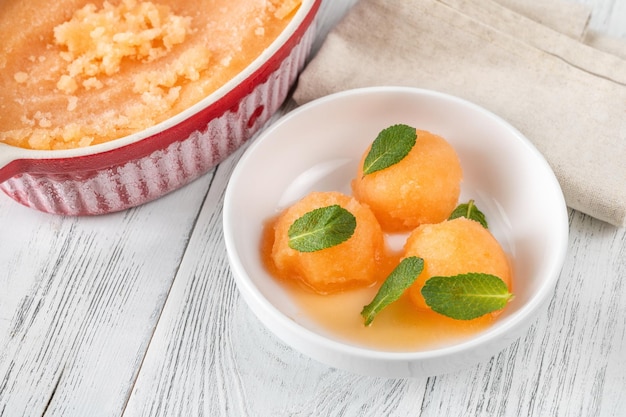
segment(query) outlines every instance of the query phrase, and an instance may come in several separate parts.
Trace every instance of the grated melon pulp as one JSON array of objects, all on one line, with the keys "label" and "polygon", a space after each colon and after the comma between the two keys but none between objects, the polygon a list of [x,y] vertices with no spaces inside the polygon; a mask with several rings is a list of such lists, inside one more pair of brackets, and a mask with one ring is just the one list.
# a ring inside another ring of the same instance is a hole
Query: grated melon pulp
[{"label": "grated melon pulp", "polygon": [[0,4],[0,142],[19,147],[47,150],[82,147],[109,141],[144,129],[177,114],[213,92],[249,65],[284,30],[302,0],[155,0],[151,1],[125,0],[108,1],[64,0],[58,2],[9,0]]}]

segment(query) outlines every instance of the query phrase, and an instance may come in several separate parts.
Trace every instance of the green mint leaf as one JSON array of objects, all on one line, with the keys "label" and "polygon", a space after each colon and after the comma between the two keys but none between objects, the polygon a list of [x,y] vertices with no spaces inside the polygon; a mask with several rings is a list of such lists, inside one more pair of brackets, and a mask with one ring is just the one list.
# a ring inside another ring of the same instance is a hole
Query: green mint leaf
[{"label": "green mint leaf", "polygon": [[432,277],[427,280],[421,291],[426,303],[433,311],[458,320],[470,320],[505,307],[507,303],[513,296],[508,290],[506,283],[498,277],[493,275],[480,273],[470,273],[447,277]]},{"label": "green mint leaf", "polygon": [[411,286],[423,270],[424,262],[422,258],[413,256],[403,259],[387,278],[370,304],[366,305],[362,310],[361,315],[365,320],[365,325],[369,326],[378,313],[401,296],[407,288]]},{"label": "green mint leaf", "polygon": [[417,139],[416,129],[407,125],[397,124],[382,130],[374,141],[364,161],[363,170],[363,175],[367,175],[387,168],[399,162],[408,154],[415,144]]},{"label": "green mint leaf", "polygon": [[305,214],[296,220],[290,227],[288,231],[289,245],[292,249],[302,252],[314,252],[335,246],[349,239],[353,234],[356,228],[356,219],[354,215],[347,210],[338,205],[333,205],[325,207],[317,208]]},{"label": "green mint leaf", "polygon": [[469,200],[469,202],[464,204],[460,204],[451,214],[447,220],[451,220],[456,218],[463,217],[479,222],[485,229],[488,229],[488,224],[485,216],[475,205],[473,200]]}]

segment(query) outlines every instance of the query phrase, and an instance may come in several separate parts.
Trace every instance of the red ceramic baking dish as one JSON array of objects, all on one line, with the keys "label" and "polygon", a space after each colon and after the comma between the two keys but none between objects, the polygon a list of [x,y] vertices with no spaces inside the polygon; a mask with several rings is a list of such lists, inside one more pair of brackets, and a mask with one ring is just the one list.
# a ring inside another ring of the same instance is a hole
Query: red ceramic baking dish
[{"label": "red ceramic baking dish", "polygon": [[19,203],[46,212],[67,215],[93,215],[109,213],[140,205],[160,197],[187,184],[217,165],[250,138],[263,126],[284,101],[304,64],[315,37],[315,19],[322,0],[303,0],[299,9],[283,32],[257,59],[228,83],[198,103],[179,114],[146,130],[109,142],[77,149],[47,151],[23,149],[0,143],[0,189]]}]

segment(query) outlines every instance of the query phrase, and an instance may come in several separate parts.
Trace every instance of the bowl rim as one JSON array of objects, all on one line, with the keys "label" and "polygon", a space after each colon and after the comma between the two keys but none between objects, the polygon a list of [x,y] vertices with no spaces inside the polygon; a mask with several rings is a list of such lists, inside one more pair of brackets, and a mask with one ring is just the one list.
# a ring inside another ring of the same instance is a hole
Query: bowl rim
[{"label": "bowl rim", "polygon": [[[224,238],[227,254],[235,281],[247,303],[253,302],[268,316],[262,317],[256,309],[252,309],[255,315],[269,327],[275,324],[292,332],[298,339],[339,353],[370,360],[381,360],[393,362],[408,362],[433,359],[440,359],[460,352],[472,350],[504,336],[514,330],[531,324],[531,320],[545,303],[552,296],[566,257],[569,237],[569,224],[567,208],[559,183],[545,158],[523,134],[500,116],[466,99],[439,91],[405,86],[371,86],[351,89],[333,93],[311,101],[296,108],[282,117],[258,136],[241,157],[232,173],[224,196],[223,219]],[[263,138],[269,136],[285,122],[314,107],[321,106],[330,101],[353,95],[381,94],[379,93],[405,93],[442,98],[454,102],[485,114],[504,126],[533,153],[538,162],[550,173],[549,180],[558,194],[553,197],[559,201],[561,216],[553,221],[558,223],[559,244],[545,273],[546,279],[542,280],[537,289],[519,309],[507,317],[506,326],[493,326],[470,338],[453,344],[435,348],[416,351],[397,351],[374,349],[333,340],[301,325],[288,317],[265,297],[246,273],[243,264],[236,250],[235,239],[229,225],[234,221],[231,215],[232,197],[236,183],[245,162],[263,142]],[[286,341],[283,335],[276,335]]]},{"label": "bowl rim", "polygon": [[[270,45],[241,71],[223,85],[199,101],[180,112],[154,125],[137,132],[105,142],[85,147],[55,150],[41,150],[18,147],[0,142],[0,172],[11,164],[29,160],[62,160],[70,158],[87,157],[107,153],[118,149],[132,146],[143,141],[156,140],[167,131],[187,121],[202,112],[211,110],[219,116],[237,104],[242,96],[249,94],[253,87],[265,80],[272,72],[269,67],[273,64],[283,61],[288,55],[292,47],[296,45],[304,35],[306,31],[313,23],[321,4],[321,0],[302,0],[300,6],[283,31],[272,41]],[[173,138],[165,146],[177,141]],[[16,174],[9,175],[8,178],[21,172],[18,167]],[[176,139],[181,142],[185,137]],[[157,147],[151,150],[161,149]]]}]

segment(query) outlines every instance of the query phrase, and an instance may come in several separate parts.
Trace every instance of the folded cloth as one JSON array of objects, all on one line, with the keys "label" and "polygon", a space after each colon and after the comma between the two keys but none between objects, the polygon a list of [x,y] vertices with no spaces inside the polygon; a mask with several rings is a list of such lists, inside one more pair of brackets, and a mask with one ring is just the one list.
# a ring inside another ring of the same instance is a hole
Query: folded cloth
[{"label": "folded cloth", "polygon": [[615,225],[626,226],[626,59],[594,48],[576,39],[585,37],[586,17],[579,32],[569,36],[492,0],[361,0],[331,32],[317,54],[301,75],[294,97],[298,104],[344,89],[378,85],[403,85],[431,89],[462,97],[494,112],[507,120],[529,138],[548,161],[560,182],[568,206]]},{"label": "folded cloth", "polygon": [[603,34],[593,30],[588,30],[585,34],[583,41],[594,48],[607,52],[620,57],[626,60],[626,42],[622,39],[617,38]]},{"label": "folded cloth", "polygon": [[542,1],[530,0],[494,0],[499,4],[506,7],[515,12],[566,35],[578,40],[584,40],[588,29],[588,24],[591,17],[591,9],[587,6],[580,3],[575,3],[570,0],[546,0]]},{"label": "folded cloth", "polygon": [[498,3],[524,16],[555,30],[580,41],[592,47],[626,59],[626,42],[622,39],[613,37],[588,28],[589,21],[591,17],[591,8],[580,3],[575,3],[571,0],[549,0],[538,2],[534,0],[494,0]]}]

